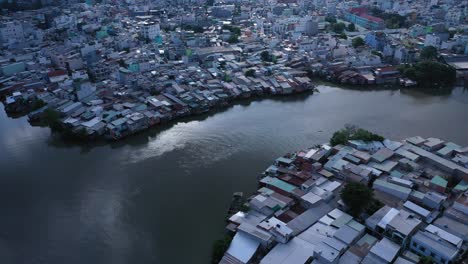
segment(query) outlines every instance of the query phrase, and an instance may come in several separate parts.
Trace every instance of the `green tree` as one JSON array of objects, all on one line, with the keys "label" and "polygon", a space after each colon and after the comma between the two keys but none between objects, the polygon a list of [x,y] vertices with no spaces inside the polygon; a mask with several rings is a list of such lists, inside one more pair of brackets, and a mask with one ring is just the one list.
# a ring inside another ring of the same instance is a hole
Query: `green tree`
[{"label": "green tree", "polygon": [[250,211],[250,208],[248,204],[245,203],[241,205],[240,210],[240,211],[245,213]]},{"label": "green tree", "polygon": [[335,146],[341,144],[346,144],[349,139],[350,134],[345,130],[343,129],[335,132],[330,140],[330,144],[333,146]]},{"label": "green tree", "polygon": [[343,39],[347,39],[348,38],[345,32],[341,32],[338,36],[338,38]]},{"label": "green tree", "polygon": [[347,183],[341,192],[341,198],[346,205],[349,209],[350,214],[355,217],[359,217],[362,212],[371,205],[374,199],[373,196],[373,191],[365,185],[361,183]]},{"label": "green tree", "polygon": [[438,56],[438,52],[436,48],[432,46],[427,46],[422,49],[420,53],[420,58],[423,60],[436,60]]},{"label": "green tree", "polygon": [[355,48],[365,45],[365,43],[364,39],[360,37],[355,37],[357,38],[353,38],[352,41],[352,46]]},{"label": "green tree", "polygon": [[425,60],[426,61],[419,62],[413,65],[407,65],[399,68],[403,76],[411,79],[416,81],[420,87],[434,88],[435,87],[452,87],[456,80],[456,72],[454,68],[446,64],[440,63],[435,61],[431,61]]},{"label": "green tree", "polygon": [[269,52],[265,50],[266,51],[262,51],[260,54],[261,59],[264,61],[271,61],[271,57]]},{"label": "green tree", "polygon": [[234,34],[233,34],[229,37],[228,42],[231,43],[237,43],[239,42],[238,35]]},{"label": "green tree", "polygon": [[246,77],[255,77],[255,71],[254,69],[250,69],[246,71],[245,74]]},{"label": "green tree", "polygon": [[343,145],[347,144],[348,140],[362,140],[366,142],[375,141],[383,141],[384,139],[383,137],[379,135],[358,127],[351,125],[344,126],[346,127],[335,132],[330,140],[330,144],[333,146],[340,145],[338,144],[343,144]]},{"label": "green tree", "polygon": [[350,23],[349,25],[348,23],[347,30],[347,31],[352,32],[356,31],[356,28],[354,23]]},{"label": "green tree", "polygon": [[46,104],[43,100],[39,99],[37,100],[35,100],[32,104],[31,110],[34,111],[39,109],[46,105]]},{"label": "green tree", "polygon": [[228,25],[223,25],[223,27],[221,28],[228,30],[233,33],[239,35],[241,35],[241,29],[239,27]]},{"label": "green tree", "polygon": [[60,130],[61,128],[60,117],[60,113],[57,111],[53,109],[49,108],[44,111],[42,115],[42,121],[47,125],[53,130]]},{"label": "green tree", "polygon": [[210,261],[214,264],[218,264],[221,260],[225,252],[229,247],[230,244],[232,240],[232,237],[227,235],[224,238],[216,241],[215,242],[213,246],[212,257],[212,261]]},{"label": "green tree", "polygon": [[433,264],[434,262],[431,256],[424,256],[420,257],[420,258],[418,263],[421,264]]},{"label": "green tree", "polygon": [[344,23],[340,22],[338,23],[332,24],[332,31],[334,31],[336,33],[342,33],[344,31],[345,27],[346,27]]},{"label": "green tree", "polygon": [[333,23],[331,24],[337,23],[337,21],[335,17],[333,16],[327,16],[325,19],[326,22]]}]

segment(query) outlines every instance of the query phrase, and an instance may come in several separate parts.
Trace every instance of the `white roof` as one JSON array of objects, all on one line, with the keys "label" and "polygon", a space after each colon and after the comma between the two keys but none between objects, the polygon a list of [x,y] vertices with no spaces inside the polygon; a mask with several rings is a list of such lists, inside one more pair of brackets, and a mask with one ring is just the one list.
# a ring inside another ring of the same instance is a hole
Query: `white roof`
[{"label": "white roof", "polygon": [[400,246],[392,242],[388,239],[387,238],[383,238],[382,240],[377,243],[372,247],[370,251],[374,254],[385,260],[390,263],[395,257],[400,249]]},{"label": "white roof", "polygon": [[295,236],[289,243],[285,244],[278,244],[261,260],[260,264],[274,264],[305,263],[313,254],[315,246]]},{"label": "white roof", "polygon": [[341,183],[336,181],[328,181],[319,186],[327,191],[332,192],[334,191],[341,186]]},{"label": "white roof", "polygon": [[242,232],[237,232],[232,241],[227,251],[227,253],[236,258],[244,263],[247,263],[252,257],[254,255],[256,251],[259,246],[260,242],[252,238],[246,234]]},{"label": "white roof", "polygon": [[399,212],[400,211],[394,208],[391,208],[383,218],[381,219],[377,225],[384,229],[385,229],[388,223],[397,215],[398,215]]},{"label": "white roof", "polygon": [[79,121],[79,119],[74,118],[70,117],[66,119],[63,121],[63,122],[67,124],[72,124]]},{"label": "white roof", "polygon": [[323,199],[319,196],[311,192],[309,192],[300,198],[304,199],[303,200],[308,202],[313,205]]},{"label": "white roof", "polygon": [[344,213],[344,212],[337,208],[334,209],[330,212],[327,214],[331,217],[335,219],[337,219],[346,213]]},{"label": "white roof", "polygon": [[324,224],[327,225],[331,225],[331,224],[334,220],[334,219],[327,215],[323,216],[323,217],[319,219],[319,222]]},{"label": "white roof", "polygon": [[316,149],[312,149],[310,150],[306,153],[305,158],[309,159],[310,158],[319,150]]},{"label": "white roof", "polygon": [[256,225],[262,221],[266,218],[266,216],[257,211],[253,210],[251,210],[247,213],[245,213],[240,211],[235,214],[229,218],[229,221],[240,224],[244,222],[247,222],[253,224],[251,225]]},{"label": "white roof", "polygon": [[384,146],[391,150],[395,151],[397,149],[402,146],[402,143],[396,141],[392,141],[388,139],[385,139],[383,142]]},{"label": "white roof", "polygon": [[461,246],[463,239],[460,238],[442,229],[431,224],[432,225],[428,225],[425,230],[431,233],[436,235],[450,243],[457,247]]},{"label": "white roof", "polygon": [[82,125],[89,128],[92,127],[101,121],[101,118],[100,117],[96,117],[86,122],[83,122]]},{"label": "white roof", "polygon": [[410,201],[406,201],[403,206],[408,209],[426,218],[429,217],[431,212],[421,207]]}]

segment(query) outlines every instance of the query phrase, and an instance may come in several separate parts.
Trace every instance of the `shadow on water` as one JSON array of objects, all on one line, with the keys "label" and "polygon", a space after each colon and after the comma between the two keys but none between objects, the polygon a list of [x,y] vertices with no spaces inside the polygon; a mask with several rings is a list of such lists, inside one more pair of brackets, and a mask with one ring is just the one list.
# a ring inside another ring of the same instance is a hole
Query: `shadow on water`
[{"label": "shadow on water", "polygon": [[117,149],[122,147],[129,146],[135,147],[147,144],[151,139],[156,137],[160,133],[170,129],[176,125],[182,123],[189,123],[193,121],[203,121],[216,115],[227,111],[235,107],[247,108],[254,103],[269,100],[284,103],[293,103],[304,102],[313,93],[303,93],[286,96],[276,96],[256,97],[237,100],[231,104],[225,107],[218,107],[206,113],[185,117],[179,118],[160,124],[117,141],[108,140],[100,138],[92,141],[83,141],[74,139],[64,138],[60,133],[52,132],[47,142],[47,145],[58,148],[64,148],[79,147],[82,153],[89,153],[93,148],[107,146],[113,149]]},{"label": "shadow on water", "polygon": [[357,91],[399,91],[405,95],[419,98],[424,96],[431,97],[436,96],[440,97],[452,95],[454,90],[457,89],[463,90],[468,93],[468,86],[463,86],[459,87],[459,86],[439,88],[432,88],[410,87],[406,88],[399,85],[394,84],[374,85],[360,85],[340,84],[322,80],[318,78],[318,80],[314,79],[317,85],[321,85],[325,86],[334,87],[346,90]]}]

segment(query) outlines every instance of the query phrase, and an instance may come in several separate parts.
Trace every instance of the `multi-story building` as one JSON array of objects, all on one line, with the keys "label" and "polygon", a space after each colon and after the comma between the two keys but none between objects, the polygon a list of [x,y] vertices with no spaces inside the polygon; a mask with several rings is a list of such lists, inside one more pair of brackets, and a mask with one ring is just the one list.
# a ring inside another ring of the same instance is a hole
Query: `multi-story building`
[{"label": "multi-story building", "polygon": [[377,29],[382,29],[385,27],[384,20],[380,18],[369,15],[367,9],[365,8],[360,7],[356,8],[352,8],[346,11],[345,11],[344,15],[346,20],[360,26],[364,27],[364,28],[376,30]]},{"label": "multi-story building", "polygon": [[24,33],[22,24],[18,21],[13,21],[11,22],[1,23],[0,30],[0,43],[11,43],[20,42],[24,40]]},{"label": "multi-story building", "polygon": [[138,23],[140,36],[146,39],[153,40],[157,37],[156,36],[160,35],[160,27],[159,23],[153,22],[143,21]]}]

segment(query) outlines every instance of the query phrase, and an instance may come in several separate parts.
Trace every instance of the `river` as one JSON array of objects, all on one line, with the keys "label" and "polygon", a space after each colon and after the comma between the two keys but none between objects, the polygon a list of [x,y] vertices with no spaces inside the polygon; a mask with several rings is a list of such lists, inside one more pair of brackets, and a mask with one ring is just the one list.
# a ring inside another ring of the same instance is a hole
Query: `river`
[{"label": "river", "polygon": [[257,185],[256,178],[275,158],[288,152],[328,141],[333,132],[348,123],[355,124],[390,138],[399,139],[414,135],[438,137],[468,146],[468,90],[458,88],[448,95],[426,95],[419,92],[391,90],[360,91],[320,86],[320,93],[277,99],[268,99],[242,103],[208,115],[184,120],[156,129],[150,130],[115,143],[88,145],[80,145],[64,142],[50,133],[49,128],[31,127],[25,117],[14,119],[10,118],[0,109],[0,263],[58,263],[140,263],[209,263],[212,243],[224,234],[224,218],[233,192],[242,191],[247,194],[254,192]]}]

